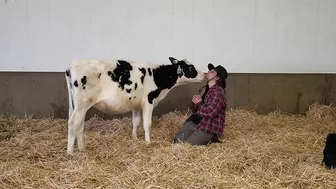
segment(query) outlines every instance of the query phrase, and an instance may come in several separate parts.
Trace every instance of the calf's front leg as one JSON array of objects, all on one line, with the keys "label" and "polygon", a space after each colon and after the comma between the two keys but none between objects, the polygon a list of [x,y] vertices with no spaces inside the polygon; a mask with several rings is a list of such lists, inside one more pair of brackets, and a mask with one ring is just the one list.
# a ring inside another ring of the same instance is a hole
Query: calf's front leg
[{"label": "calf's front leg", "polygon": [[145,140],[148,145],[150,142],[150,131],[152,122],[152,118],[153,106],[150,104],[148,103],[143,106],[143,125],[145,133]]}]

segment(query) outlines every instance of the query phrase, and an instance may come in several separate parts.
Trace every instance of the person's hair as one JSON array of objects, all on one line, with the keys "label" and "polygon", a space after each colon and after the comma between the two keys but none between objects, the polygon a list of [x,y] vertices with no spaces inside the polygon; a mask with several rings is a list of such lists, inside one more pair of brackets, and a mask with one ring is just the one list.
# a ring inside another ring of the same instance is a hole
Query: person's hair
[{"label": "person's hair", "polygon": [[222,79],[219,75],[219,79],[217,80],[217,84],[223,88],[224,90],[226,87],[226,83],[225,79]]},{"label": "person's hair", "polygon": [[217,71],[216,71],[218,79],[217,81],[216,79],[216,84],[217,84],[224,89],[226,88],[226,80],[224,79],[219,75]]}]

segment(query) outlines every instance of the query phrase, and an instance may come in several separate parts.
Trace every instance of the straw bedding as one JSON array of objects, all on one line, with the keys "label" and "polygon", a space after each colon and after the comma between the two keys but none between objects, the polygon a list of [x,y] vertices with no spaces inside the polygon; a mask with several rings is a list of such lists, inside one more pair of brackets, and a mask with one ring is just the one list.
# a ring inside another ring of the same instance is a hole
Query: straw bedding
[{"label": "straw bedding", "polygon": [[85,129],[86,152],[76,152],[75,156],[66,156],[66,143],[67,129],[66,120],[58,119],[21,119],[6,117],[0,118],[0,188],[151,188],[306,188],[336,188],[336,171],[326,169],[321,165],[322,155],[325,139],[328,133],[336,131],[336,117],[335,110],[328,106],[312,105],[306,115],[288,115],[277,111],[266,115],[258,115],[252,111],[240,110],[231,110],[227,112],[227,123],[224,135],[221,139],[223,143],[197,147],[184,144],[172,145],[171,140],[189,114],[174,111],[159,118],[154,118],[151,132],[152,144],[145,146],[143,128],[139,127],[137,140],[131,139],[131,118],[127,117],[119,120],[104,120],[93,118],[86,122]]}]

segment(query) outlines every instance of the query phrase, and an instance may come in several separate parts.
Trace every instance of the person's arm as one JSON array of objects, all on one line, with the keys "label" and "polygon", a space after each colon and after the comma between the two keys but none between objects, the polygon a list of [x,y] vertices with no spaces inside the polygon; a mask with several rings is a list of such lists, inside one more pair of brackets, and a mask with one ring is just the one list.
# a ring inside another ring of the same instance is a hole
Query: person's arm
[{"label": "person's arm", "polygon": [[222,93],[218,92],[214,92],[213,96],[212,96],[210,101],[208,101],[208,103],[201,102],[199,105],[197,112],[197,116],[198,115],[201,117],[207,117],[212,118],[216,116],[221,110],[224,107],[226,99],[225,98]]},{"label": "person's arm", "polygon": [[[197,104],[197,105],[192,102],[191,102],[189,106],[190,110],[191,108],[192,113],[198,112],[197,111],[199,104]],[[201,87],[198,91],[198,94],[202,95],[205,91],[205,87],[207,86],[205,86]]]}]

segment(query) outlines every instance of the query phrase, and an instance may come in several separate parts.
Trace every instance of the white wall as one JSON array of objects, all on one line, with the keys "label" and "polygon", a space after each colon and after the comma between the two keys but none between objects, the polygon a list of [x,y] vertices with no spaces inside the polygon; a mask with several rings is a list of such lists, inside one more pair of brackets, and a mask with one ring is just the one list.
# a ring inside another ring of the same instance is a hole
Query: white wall
[{"label": "white wall", "polygon": [[64,71],[69,60],[81,58],[97,58],[145,60],[168,63],[168,57],[187,58],[205,71],[207,62],[224,65],[229,72],[250,73],[274,72],[279,73],[305,72],[322,73],[336,73],[336,0],[15,0],[0,0],[0,71]]}]

